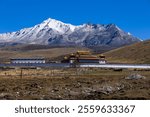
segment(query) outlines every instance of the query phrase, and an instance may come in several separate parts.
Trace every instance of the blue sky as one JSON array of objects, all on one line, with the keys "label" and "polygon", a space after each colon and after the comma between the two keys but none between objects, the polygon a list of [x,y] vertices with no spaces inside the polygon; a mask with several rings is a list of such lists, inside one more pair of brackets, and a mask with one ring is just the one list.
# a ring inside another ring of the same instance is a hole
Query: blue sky
[{"label": "blue sky", "polygon": [[30,27],[40,23],[50,17],[64,22],[66,23],[70,23],[76,25],[77,25],[89,22],[93,23],[106,24],[113,23],[119,26],[119,27],[127,32],[129,32],[135,36],[140,38],[143,39],[150,39],[150,0],[0,0],[0,33],[7,32],[16,31],[26,27]]}]

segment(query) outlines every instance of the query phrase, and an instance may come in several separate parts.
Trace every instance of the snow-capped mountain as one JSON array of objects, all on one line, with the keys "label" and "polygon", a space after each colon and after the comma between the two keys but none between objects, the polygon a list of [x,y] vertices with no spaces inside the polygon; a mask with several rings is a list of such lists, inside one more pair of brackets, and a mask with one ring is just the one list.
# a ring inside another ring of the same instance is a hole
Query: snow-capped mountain
[{"label": "snow-capped mountain", "polygon": [[69,24],[67,24],[57,20],[49,18],[41,23],[42,24],[35,25],[34,27],[22,29],[20,31],[8,33],[0,34],[0,41],[1,45],[3,43],[15,44],[19,43],[26,44],[33,44],[52,45],[66,45],[64,46],[71,45],[79,45],[88,47],[106,45],[112,46],[116,47],[130,44],[141,41],[138,38],[134,37],[129,33],[124,32],[124,31],[119,28],[114,24],[103,25],[97,24],[85,24],[77,26]]}]

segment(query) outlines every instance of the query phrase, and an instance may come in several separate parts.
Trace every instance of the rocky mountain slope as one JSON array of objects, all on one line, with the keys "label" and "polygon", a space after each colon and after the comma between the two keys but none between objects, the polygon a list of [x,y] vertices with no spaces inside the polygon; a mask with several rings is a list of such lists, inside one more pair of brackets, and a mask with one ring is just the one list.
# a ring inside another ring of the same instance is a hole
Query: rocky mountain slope
[{"label": "rocky mountain slope", "polygon": [[114,24],[103,25],[97,24],[85,24],[77,26],[71,25],[72,24],[67,24],[57,20],[49,18],[40,24],[34,26],[34,27],[22,29],[16,32],[12,32],[8,33],[0,34],[0,44],[1,46],[6,45],[26,44],[33,44],[52,45],[62,45],[66,46],[71,45],[75,45],[89,47],[105,46],[116,47],[132,44],[140,41],[141,40],[137,38],[128,33],[125,32],[119,28]]}]

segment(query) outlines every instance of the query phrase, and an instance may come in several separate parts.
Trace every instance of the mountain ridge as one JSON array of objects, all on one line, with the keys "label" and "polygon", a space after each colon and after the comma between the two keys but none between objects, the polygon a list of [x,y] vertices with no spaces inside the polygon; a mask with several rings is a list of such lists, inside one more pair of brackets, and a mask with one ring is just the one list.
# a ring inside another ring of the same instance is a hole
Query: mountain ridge
[{"label": "mountain ridge", "polygon": [[54,19],[48,18],[48,19],[44,21],[41,23],[29,28],[25,28],[15,32],[7,33],[0,34],[0,45],[5,44],[21,44],[19,43],[26,44],[32,44],[51,45],[65,45],[63,46],[72,45],[79,45],[87,47],[100,46],[107,45],[113,47],[118,47],[126,45],[128,45],[141,41],[141,40],[135,37],[130,34],[125,32],[119,28],[119,27],[114,24],[103,25],[99,24],[89,24],[77,25],[77,26],[59,21]]}]

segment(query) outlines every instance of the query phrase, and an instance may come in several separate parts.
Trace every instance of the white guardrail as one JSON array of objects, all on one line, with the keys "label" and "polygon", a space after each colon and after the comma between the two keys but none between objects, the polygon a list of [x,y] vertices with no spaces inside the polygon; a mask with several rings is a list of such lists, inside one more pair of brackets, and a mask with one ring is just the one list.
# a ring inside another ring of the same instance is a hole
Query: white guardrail
[{"label": "white guardrail", "polygon": [[83,65],[79,65],[79,67],[93,67],[106,68],[137,68],[146,69],[150,69],[150,65],[141,65],[143,64],[139,65],[131,65],[117,64],[96,64],[98,65],[94,64],[93,65],[91,64],[85,64]]},{"label": "white guardrail", "polygon": [[93,67],[98,68],[133,68],[146,69],[150,69],[150,64],[94,64],[90,63],[92,64],[89,63],[85,64],[87,63],[74,65],[67,63],[46,63],[44,64],[0,64],[0,67],[59,67],[57,68],[62,67],[60,68],[65,67],[63,68],[68,67],[91,67],[95,68]]}]

